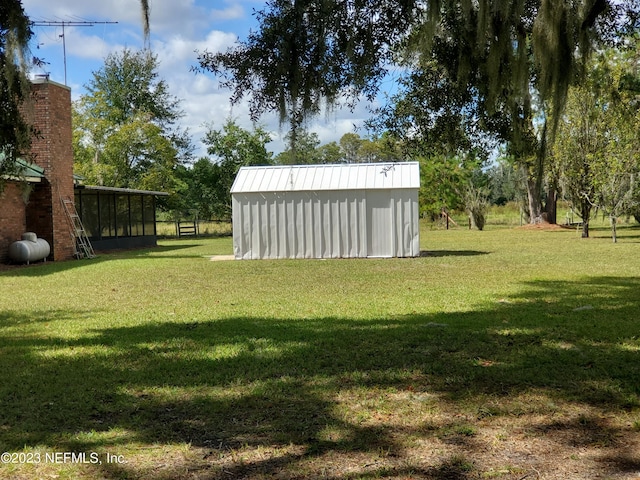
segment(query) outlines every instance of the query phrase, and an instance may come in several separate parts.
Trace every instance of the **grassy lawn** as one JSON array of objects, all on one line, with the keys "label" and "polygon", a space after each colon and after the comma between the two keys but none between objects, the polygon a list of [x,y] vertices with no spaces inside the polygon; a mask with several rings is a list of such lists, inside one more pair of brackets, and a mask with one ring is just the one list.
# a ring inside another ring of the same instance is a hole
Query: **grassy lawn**
[{"label": "grassy lawn", "polygon": [[593,229],[591,239],[581,240],[575,230],[491,227],[484,231],[432,229],[425,225],[420,239],[425,255],[413,259],[236,261],[209,261],[210,256],[232,253],[230,237],[163,241],[159,248],[100,255],[97,259],[37,265],[0,272],[0,452],[9,452],[0,465],[0,479],[201,479],[326,478],[333,479],[416,478],[439,479],[631,479],[640,476],[640,228],[621,226],[619,244],[612,244],[606,224]]}]

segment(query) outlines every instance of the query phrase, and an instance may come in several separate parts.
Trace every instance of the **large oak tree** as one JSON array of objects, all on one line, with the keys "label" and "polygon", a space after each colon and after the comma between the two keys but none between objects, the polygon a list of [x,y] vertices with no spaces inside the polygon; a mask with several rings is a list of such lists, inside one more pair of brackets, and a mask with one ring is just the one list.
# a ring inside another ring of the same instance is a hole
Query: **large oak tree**
[{"label": "large oak tree", "polygon": [[557,117],[564,107],[568,86],[579,78],[586,58],[595,46],[637,26],[638,4],[633,0],[476,0],[271,0],[256,14],[261,26],[227,52],[200,52],[200,68],[222,75],[224,84],[233,89],[233,101],[249,96],[252,114],[256,117],[266,111],[277,111],[282,121],[290,122],[293,133],[310,116],[318,113],[324,103],[335,104],[346,98],[354,101],[363,96],[373,98],[389,64],[401,60],[410,68],[434,61],[445,70],[451,85],[470,94],[470,100],[486,121],[484,125],[508,144],[509,150],[528,172],[529,206],[532,222],[540,221],[542,214],[542,186],[547,144],[556,126],[548,120]]},{"label": "large oak tree", "polygon": [[87,93],[74,103],[74,150],[76,170],[94,184],[120,187],[169,191],[177,190],[175,170],[178,164],[190,159],[192,147],[187,131],[181,130],[176,124],[183,114],[179,99],[170,94],[166,82],[158,77],[158,59],[147,50],[134,52],[127,49],[107,56],[103,67],[93,73],[93,77],[86,87]]}]

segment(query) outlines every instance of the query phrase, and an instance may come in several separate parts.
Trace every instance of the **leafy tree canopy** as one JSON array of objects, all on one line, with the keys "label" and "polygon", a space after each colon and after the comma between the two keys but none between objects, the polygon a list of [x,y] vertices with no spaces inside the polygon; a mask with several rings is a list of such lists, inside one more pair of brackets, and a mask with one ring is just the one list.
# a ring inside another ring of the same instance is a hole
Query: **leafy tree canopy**
[{"label": "leafy tree canopy", "polygon": [[[233,101],[248,95],[254,117],[268,110],[279,112],[282,121],[289,120],[294,134],[306,118],[317,113],[325,100],[330,106],[344,99],[373,98],[390,62],[399,63],[418,75],[413,83],[426,82],[435,75],[444,79],[437,87],[454,106],[447,111],[429,105],[439,135],[455,138],[456,130],[473,124],[508,144],[509,152],[528,168],[529,205],[532,221],[541,221],[541,194],[548,135],[547,120],[556,122],[564,106],[569,85],[579,78],[586,60],[595,47],[637,27],[640,6],[636,0],[387,0],[272,0],[257,15],[261,27],[236,47],[221,53],[202,52],[199,57],[201,68],[222,75],[224,84],[234,90]],[[427,97],[432,101],[438,99],[433,90]]]},{"label": "leafy tree canopy", "polygon": [[174,171],[179,164],[190,159],[192,148],[187,131],[179,129],[176,124],[183,114],[180,108],[180,100],[169,94],[166,82],[158,77],[157,69],[158,65],[157,58],[148,51],[133,51],[126,49],[106,57],[104,66],[93,74],[93,78],[86,87],[88,93],[74,103],[74,153],[77,172],[86,177],[87,182],[103,185],[164,191],[174,193],[181,187]]},{"label": "leafy tree canopy", "polygon": [[167,82],[158,77],[158,58],[147,50],[135,51],[126,48],[120,52],[112,53],[107,56],[103,67],[93,73],[93,77],[85,87],[88,93],[83,98],[83,105],[97,118],[103,119],[112,125],[122,125],[141,112],[145,112],[149,116],[149,120],[164,128],[174,124],[184,114],[180,107],[180,100],[170,94]]},{"label": "leafy tree canopy", "polygon": [[498,100],[506,88],[511,96],[523,96],[530,87],[529,59],[533,57],[537,73],[535,78],[543,99],[554,99],[556,105],[562,105],[568,86],[581,64],[577,51],[585,55],[590,51],[596,38],[603,38],[611,32],[633,27],[639,7],[634,0],[624,0],[614,3],[607,0],[572,0],[560,2],[553,0],[384,0],[371,1],[346,0],[269,0],[265,9],[255,13],[261,25],[234,48],[222,53],[200,52],[199,59],[201,68],[223,75],[226,85],[233,88],[235,101],[249,94],[254,117],[268,110],[278,111],[282,119],[297,127],[304,118],[318,112],[324,99],[332,104],[348,93],[353,99],[362,94],[371,98],[376,94],[378,81],[385,76],[385,64],[398,59],[397,54],[407,47],[430,52],[446,46],[458,65],[457,80],[467,83],[479,73],[475,67],[480,66],[487,77],[488,101]]},{"label": "leafy tree canopy", "polygon": [[228,52],[220,53],[200,52],[199,61],[202,69],[225,75],[226,85],[233,88],[235,102],[249,93],[251,97],[251,113],[254,119],[268,110],[279,112],[282,122],[289,120],[295,127],[300,126],[305,118],[318,112],[324,101],[333,104],[342,98],[346,88],[352,88],[353,97],[362,92],[373,98],[376,92],[374,80],[383,78],[385,71],[379,57],[386,49],[393,37],[400,38],[408,28],[415,8],[414,0],[399,0],[388,2],[357,2],[341,0],[269,0],[265,9],[256,13],[260,26],[259,30],[250,34],[247,40]]},{"label": "leafy tree canopy", "polygon": [[289,147],[275,157],[275,162],[284,165],[309,164],[316,164],[323,163],[320,155],[318,149],[321,143],[318,136],[315,132],[311,132],[305,130],[301,130],[294,132],[290,132],[284,137]]},{"label": "leafy tree canopy", "polygon": [[217,130],[210,126],[205,136],[204,142],[207,146],[207,152],[214,158],[210,159],[200,159],[189,173],[190,184],[196,188],[191,192],[187,192],[190,204],[195,206],[203,216],[213,216],[226,219],[231,217],[231,200],[230,189],[241,166],[258,165],[268,165],[272,163],[272,153],[267,150],[266,146],[271,140],[269,133],[261,127],[257,126],[251,131],[242,128],[232,119],[228,119],[221,130]]},{"label": "leafy tree canopy", "polygon": [[[28,154],[32,135],[36,133],[25,121],[23,117],[24,111],[28,106],[30,87],[27,75],[28,71],[28,44],[32,36],[31,25],[20,0],[1,0],[0,5],[0,185],[2,178],[9,174],[15,174],[15,161],[18,156]],[[145,44],[149,39],[149,26],[150,6],[148,0],[140,0]],[[41,61],[33,56],[32,61],[37,64]]]},{"label": "leafy tree canopy", "polygon": [[17,156],[28,154],[32,130],[22,117],[21,107],[29,97],[29,82],[26,75],[28,53],[27,46],[32,34],[29,21],[19,0],[3,0],[0,4],[0,185],[4,176],[15,173],[15,161]]},{"label": "leafy tree canopy", "polygon": [[638,112],[640,93],[636,87],[640,79],[640,37],[635,36],[635,48],[603,50],[594,58],[586,80],[582,86],[571,87],[566,110],[560,121],[558,137],[553,153],[558,166],[563,192],[583,220],[583,237],[589,237],[589,223],[591,209],[598,209],[610,216],[612,223],[612,233],[615,241],[615,224],[618,216],[635,212],[639,204],[640,197],[637,192],[640,167],[637,153],[640,148],[640,116]]},{"label": "leafy tree canopy", "polygon": [[295,164],[365,163],[399,161],[404,158],[401,146],[397,139],[386,133],[378,137],[364,138],[356,133],[350,132],[343,134],[338,143],[332,142],[322,145],[318,135],[314,132],[310,132],[305,129],[298,129],[293,140],[293,132],[289,132],[285,137],[286,144],[290,146],[277,155],[274,160],[276,164],[290,165]]}]

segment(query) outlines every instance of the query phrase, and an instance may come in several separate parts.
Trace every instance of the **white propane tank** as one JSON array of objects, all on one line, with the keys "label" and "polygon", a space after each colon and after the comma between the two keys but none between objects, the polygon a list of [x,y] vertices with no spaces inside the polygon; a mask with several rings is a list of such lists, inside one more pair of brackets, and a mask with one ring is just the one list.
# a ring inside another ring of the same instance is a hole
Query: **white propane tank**
[{"label": "white propane tank", "polygon": [[9,248],[9,258],[16,262],[24,262],[28,263],[44,259],[50,254],[50,246],[48,242],[41,238],[37,238],[36,234],[32,232],[27,232],[22,235],[22,240],[12,243]]}]

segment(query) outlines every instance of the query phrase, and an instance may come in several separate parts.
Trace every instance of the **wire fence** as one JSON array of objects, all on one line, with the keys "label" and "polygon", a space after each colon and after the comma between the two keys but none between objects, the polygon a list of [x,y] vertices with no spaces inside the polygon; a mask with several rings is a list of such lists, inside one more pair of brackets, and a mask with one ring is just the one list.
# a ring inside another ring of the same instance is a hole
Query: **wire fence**
[{"label": "wire fence", "polygon": [[156,228],[157,236],[161,238],[179,238],[217,236],[226,236],[232,234],[232,227],[230,222],[225,220],[184,220],[180,221],[156,221]]}]

